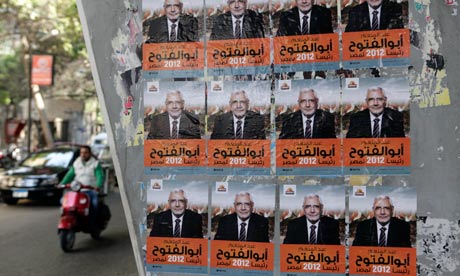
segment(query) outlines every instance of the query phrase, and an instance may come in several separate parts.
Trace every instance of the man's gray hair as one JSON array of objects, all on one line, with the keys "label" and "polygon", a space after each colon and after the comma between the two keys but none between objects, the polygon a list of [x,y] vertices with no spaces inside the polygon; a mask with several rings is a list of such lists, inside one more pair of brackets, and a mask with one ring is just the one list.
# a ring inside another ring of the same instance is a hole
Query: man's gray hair
[{"label": "man's gray hair", "polygon": [[238,192],[235,196],[235,198],[234,202],[236,202],[237,197],[242,196],[247,196],[249,199],[251,203],[251,204],[255,204],[254,203],[253,199],[250,193],[246,191],[242,191]]},{"label": "man's gray hair", "polygon": [[309,92],[313,93],[314,96],[317,101],[318,99],[318,98],[317,94],[315,90],[311,88],[302,88],[299,92],[299,96],[298,96],[300,100],[300,96],[305,93],[311,93]]},{"label": "man's gray hair", "polygon": [[386,97],[386,95],[384,89],[378,86],[372,86],[374,87],[369,87],[366,94],[366,99],[367,99],[369,92],[374,91],[380,91],[382,93],[383,97],[387,98]]},{"label": "man's gray hair", "polygon": [[374,198],[373,206],[374,208],[374,206],[377,201],[384,200],[388,200],[390,204],[390,205],[393,209],[394,207],[393,203],[391,199],[388,195],[379,195]]}]

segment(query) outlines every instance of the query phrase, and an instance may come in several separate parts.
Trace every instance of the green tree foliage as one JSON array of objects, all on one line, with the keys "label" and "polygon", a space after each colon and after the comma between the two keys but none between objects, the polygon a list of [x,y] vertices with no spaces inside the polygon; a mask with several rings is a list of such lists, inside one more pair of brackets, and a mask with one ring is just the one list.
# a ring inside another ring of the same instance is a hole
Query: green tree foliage
[{"label": "green tree foliage", "polygon": [[2,55],[0,58],[0,104],[12,104],[17,103],[23,98],[27,97],[28,89],[28,81],[24,74],[24,70],[23,63],[20,62],[22,57],[18,56],[17,52],[13,54]]},{"label": "green tree foliage", "polygon": [[27,97],[28,87],[29,53],[36,54],[52,54],[55,58],[55,76],[66,70],[66,65],[79,59],[86,59],[86,51],[75,0],[0,0],[0,100],[0,104],[6,104],[11,101],[17,102],[22,98]]}]

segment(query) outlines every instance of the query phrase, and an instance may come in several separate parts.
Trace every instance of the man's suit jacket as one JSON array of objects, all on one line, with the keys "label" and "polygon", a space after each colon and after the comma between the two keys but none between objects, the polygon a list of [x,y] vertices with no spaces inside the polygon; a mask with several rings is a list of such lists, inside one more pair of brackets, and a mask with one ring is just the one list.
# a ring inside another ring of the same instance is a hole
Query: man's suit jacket
[{"label": "man's suit jacket", "polygon": [[[314,121],[313,126],[312,138],[336,138],[335,129],[335,121],[334,117],[331,113],[318,109],[315,113]],[[301,110],[300,110],[286,116],[282,124],[282,129],[278,139],[300,139],[304,138],[304,129]]]},{"label": "man's suit jacket", "polygon": [[[242,38],[264,38],[263,21],[262,16],[254,11],[250,10],[246,10],[244,14],[243,22],[242,27]],[[210,40],[217,40],[234,39],[234,33],[233,29],[232,16],[230,12],[226,12],[228,13],[221,14],[215,19],[213,25]]]},{"label": "man's suit jacket", "polygon": [[[200,123],[198,118],[194,115],[186,111],[182,111],[179,126],[178,139],[200,139]],[[150,130],[147,139],[171,139],[170,131],[169,116],[167,112],[165,112],[154,116],[150,118]]]},{"label": "man's suit jacket", "polygon": [[[309,26],[309,34],[314,34],[333,33],[331,14],[330,10],[326,8],[317,5],[313,5],[311,11],[311,15]],[[277,33],[277,36],[285,36],[302,35],[300,22],[299,11],[298,7],[295,7],[282,13],[280,17],[279,26]]]},{"label": "man's suit jacket", "polygon": [[[269,232],[268,219],[258,214],[252,213],[249,220],[249,225],[247,226],[246,241],[253,242],[269,242]],[[238,224],[237,215],[238,214],[234,213],[220,218],[217,230],[214,240],[223,240],[238,241]]]},{"label": "man's suit jacket", "polygon": [[[198,22],[196,18],[192,16],[188,15],[181,15],[179,19],[178,29],[177,36],[177,42],[189,42],[198,41]],[[163,43],[170,42],[169,37],[169,33],[167,19],[166,15],[152,20],[149,24],[148,39],[146,43]]]},{"label": "man's suit jacket", "polygon": [[[410,227],[409,223],[399,219],[393,217],[390,220],[387,239],[387,247],[411,247],[410,236]],[[352,246],[378,246],[377,224],[375,218],[371,218],[363,221],[358,224],[355,237]]]},{"label": "man's suit jacket", "polygon": [[[339,225],[338,221],[332,218],[325,216],[321,216],[320,219],[319,226],[317,230],[317,244],[338,245],[340,244],[339,233]],[[308,244],[309,242],[308,232],[307,225],[306,216],[304,215],[289,222],[286,235],[283,244]]]},{"label": "man's suit jacket", "polygon": [[[265,139],[265,118],[261,115],[255,112],[251,111],[247,111],[244,122],[243,131],[243,139]],[[234,125],[233,116],[232,112],[228,112],[221,115],[217,116],[214,122],[214,127],[213,131],[211,135],[211,139],[234,139],[235,137]]]},{"label": "man's suit jacket", "polygon": [[[400,4],[386,0],[383,0],[381,8],[379,30],[394,29],[400,29],[405,27],[402,20],[402,7]],[[346,32],[368,31],[371,30],[371,19],[369,16],[369,5],[365,2],[361,4],[354,7],[349,11],[348,22],[345,31]]]},{"label": "man's suit jacket", "polygon": [[[389,108],[385,108],[383,114],[380,135],[380,137],[405,137],[403,121],[403,114],[400,112]],[[346,136],[348,138],[372,138],[372,133],[370,117],[370,113],[368,109],[352,114],[350,120],[350,126]]]},{"label": "man's suit jacket", "polygon": [[[203,238],[202,225],[202,216],[199,214],[190,210],[185,210],[183,217],[181,233],[181,237],[186,238]],[[172,219],[172,210],[168,210],[154,215],[154,219],[153,226],[149,236],[153,237],[173,237],[173,229],[174,225]]]}]

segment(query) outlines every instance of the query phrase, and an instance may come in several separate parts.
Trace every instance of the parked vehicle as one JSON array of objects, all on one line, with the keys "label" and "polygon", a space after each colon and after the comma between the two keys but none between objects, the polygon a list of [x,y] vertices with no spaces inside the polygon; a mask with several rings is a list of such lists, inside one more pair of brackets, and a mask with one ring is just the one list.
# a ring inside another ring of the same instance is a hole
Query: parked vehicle
[{"label": "parked vehicle", "polygon": [[0,151],[0,168],[8,169],[9,168],[13,167],[15,163],[15,161],[13,157],[12,152],[8,152],[7,150],[4,150]]},{"label": "parked vehicle", "polygon": [[99,156],[101,150],[108,146],[107,137],[107,133],[103,132],[92,137],[90,142],[90,146],[92,150],[92,152],[95,156]]},{"label": "parked vehicle", "polygon": [[80,145],[63,145],[50,149],[42,150],[32,153],[13,168],[0,173],[0,196],[6,204],[14,205],[21,199],[43,200],[52,201],[58,203],[62,195],[62,189],[58,189],[57,186],[63,178],[79,154]]},{"label": "parked vehicle", "polygon": [[[81,231],[85,233],[89,233],[93,239],[99,239],[102,231],[106,228],[111,216],[109,208],[103,201],[100,195],[96,214],[91,213],[95,211],[91,207],[91,201],[89,196],[83,191],[97,189],[88,185],[85,185],[77,181],[74,181],[70,184],[63,185],[63,188],[72,189],[65,193],[62,201],[61,216],[58,225],[58,232],[61,249],[65,252],[70,252],[74,247],[76,233]],[[91,223],[90,217],[94,215],[93,223]]]}]

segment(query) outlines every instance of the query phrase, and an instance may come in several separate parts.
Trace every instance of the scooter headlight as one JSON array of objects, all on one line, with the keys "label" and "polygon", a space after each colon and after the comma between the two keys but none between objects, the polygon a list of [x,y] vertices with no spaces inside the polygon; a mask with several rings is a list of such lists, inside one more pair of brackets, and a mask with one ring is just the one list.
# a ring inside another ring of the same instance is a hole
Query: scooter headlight
[{"label": "scooter headlight", "polygon": [[81,183],[77,181],[74,181],[72,182],[70,187],[72,191],[79,191],[81,188]]}]

